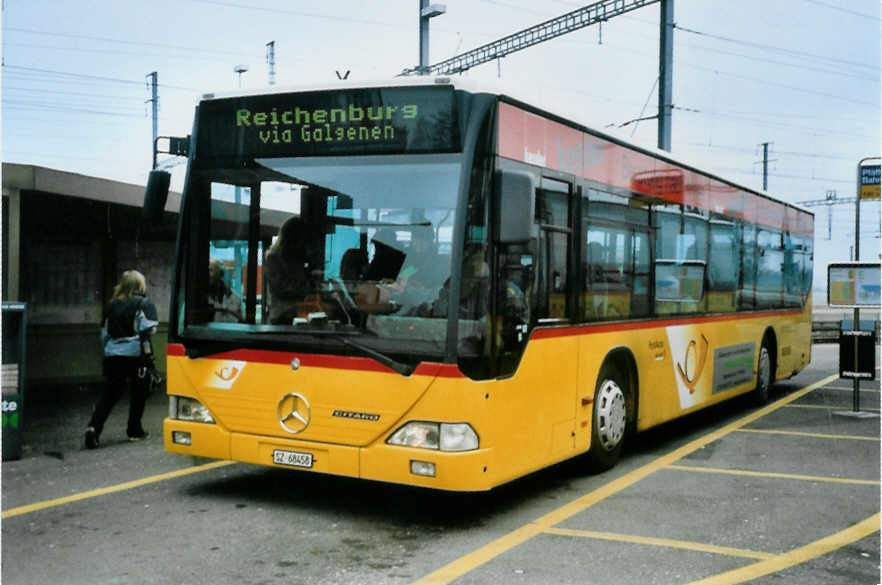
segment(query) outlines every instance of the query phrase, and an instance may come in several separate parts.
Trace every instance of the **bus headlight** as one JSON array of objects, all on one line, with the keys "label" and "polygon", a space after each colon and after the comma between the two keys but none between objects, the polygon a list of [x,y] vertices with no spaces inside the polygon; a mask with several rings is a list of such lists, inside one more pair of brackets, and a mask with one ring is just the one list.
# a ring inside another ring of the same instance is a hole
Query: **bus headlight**
[{"label": "bus headlight", "polygon": [[441,451],[450,451],[454,452],[475,450],[478,449],[479,443],[478,436],[472,427],[466,423],[459,423],[453,424],[441,423],[440,446]]},{"label": "bus headlight", "polygon": [[208,409],[197,400],[189,397],[177,396],[173,395],[169,397],[169,415],[172,419],[196,422],[209,423],[216,423]]},{"label": "bus headlight", "polygon": [[400,428],[387,440],[387,444],[402,446],[456,452],[475,450],[479,448],[478,436],[472,427],[467,423],[444,423],[421,421],[411,421]]}]

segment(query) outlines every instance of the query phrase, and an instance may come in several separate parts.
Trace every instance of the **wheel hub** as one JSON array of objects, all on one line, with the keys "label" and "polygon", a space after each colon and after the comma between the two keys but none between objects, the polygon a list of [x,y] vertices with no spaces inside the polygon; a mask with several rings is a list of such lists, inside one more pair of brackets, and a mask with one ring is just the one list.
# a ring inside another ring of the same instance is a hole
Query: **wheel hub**
[{"label": "wheel hub", "polygon": [[626,412],[624,392],[614,380],[605,380],[598,391],[595,426],[597,430],[597,435],[603,448],[608,451],[615,449],[621,441],[624,435],[626,423]]}]

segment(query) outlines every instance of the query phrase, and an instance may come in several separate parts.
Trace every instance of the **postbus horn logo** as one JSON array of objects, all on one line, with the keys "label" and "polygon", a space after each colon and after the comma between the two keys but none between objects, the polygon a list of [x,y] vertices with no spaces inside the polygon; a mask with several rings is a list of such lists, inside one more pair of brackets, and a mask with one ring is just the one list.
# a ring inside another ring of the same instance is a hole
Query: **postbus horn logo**
[{"label": "postbus horn logo", "polygon": [[677,362],[677,367],[678,373],[683,383],[689,390],[690,394],[694,394],[696,384],[702,373],[706,363],[709,344],[705,336],[701,334],[700,348],[694,339],[690,341],[686,349],[684,358],[685,368],[681,363]]}]

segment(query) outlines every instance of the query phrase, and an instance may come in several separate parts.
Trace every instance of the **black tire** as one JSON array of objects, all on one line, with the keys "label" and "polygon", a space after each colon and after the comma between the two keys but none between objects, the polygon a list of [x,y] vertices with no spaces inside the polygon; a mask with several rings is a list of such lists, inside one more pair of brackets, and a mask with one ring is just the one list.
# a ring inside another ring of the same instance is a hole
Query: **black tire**
[{"label": "black tire", "polygon": [[586,457],[590,471],[595,472],[605,471],[613,467],[620,457],[629,427],[628,396],[627,379],[612,362],[607,362],[601,369],[596,382],[592,412],[590,447]]},{"label": "black tire", "polygon": [[764,405],[769,402],[770,394],[770,389],[773,383],[774,373],[773,374],[774,364],[770,349],[770,344],[768,338],[764,338],[759,352],[757,364],[757,377],[756,386],[753,392],[754,402],[759,405]]}]

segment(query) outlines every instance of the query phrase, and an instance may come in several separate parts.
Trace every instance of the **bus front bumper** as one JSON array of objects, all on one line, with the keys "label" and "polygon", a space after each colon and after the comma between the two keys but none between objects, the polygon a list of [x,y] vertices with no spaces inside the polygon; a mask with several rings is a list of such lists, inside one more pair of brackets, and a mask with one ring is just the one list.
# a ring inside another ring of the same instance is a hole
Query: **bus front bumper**
[{"label": "bus front bumper", "polygon": [[382,442],[376,442],[364,447],[359,447],[230,432],[217,425],[184,421],[166,418],[163,427],[164,443],[167,451],[180,454],[322,473],[454,491],[484,491],[493,487],[491,464],[492,449],[481,449],[467,452],[453,453],[388,445]]}]

